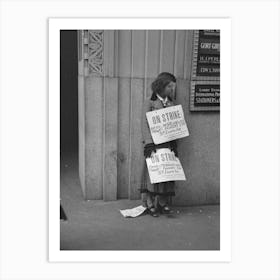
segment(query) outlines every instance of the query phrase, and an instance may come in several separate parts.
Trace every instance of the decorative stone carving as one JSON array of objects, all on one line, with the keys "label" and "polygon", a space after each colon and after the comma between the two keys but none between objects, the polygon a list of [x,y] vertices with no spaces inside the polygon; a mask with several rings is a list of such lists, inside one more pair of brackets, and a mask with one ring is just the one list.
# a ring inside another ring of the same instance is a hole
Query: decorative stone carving
[{"label": "decorative stone carving", "polygon": [[96,74],[103,75],[103,54],[104,48],[103,50],[103,45],[104,31],[90,30],[89,33],[89,43],[88,47],[89,53],[89,74]]},{"label": "decorative stone carving", "polygon": [[104,62],[104,31],[100,30],[85,30],[83,31],[84,43],[84,61],[85,75],[96,75],[98,76],[103,75],[104,71],[104,66],[103,68]]}]

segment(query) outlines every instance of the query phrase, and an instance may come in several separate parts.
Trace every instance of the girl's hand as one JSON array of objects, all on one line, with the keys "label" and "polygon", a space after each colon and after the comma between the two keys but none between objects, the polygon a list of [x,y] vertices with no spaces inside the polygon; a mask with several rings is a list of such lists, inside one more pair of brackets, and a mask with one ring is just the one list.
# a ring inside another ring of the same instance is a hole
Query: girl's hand
[{"label": "girl's hand", "polygon": [[174,140],[170,142],[170,146],[172,147],[170,149],[173,153],[174,151],[175,156],[178,157],[177,142]]},{"label": "girl's hand", "polygon": [[145,144],[144,151],[144,156],[145,158],[149,158],[153,155],[151,154],[154,153],[156,151],[155,146],[154,144],[147,144],[146,146]]}]

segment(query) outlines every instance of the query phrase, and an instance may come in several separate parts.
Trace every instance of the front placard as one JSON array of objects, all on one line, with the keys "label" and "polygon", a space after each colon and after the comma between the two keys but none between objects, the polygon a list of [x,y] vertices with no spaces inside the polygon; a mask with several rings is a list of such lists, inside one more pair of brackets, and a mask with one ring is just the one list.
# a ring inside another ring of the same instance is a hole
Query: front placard
[{"label": "front placard", "polygon": [[151,184],[172,181],[186,180],[185,174],[179,159],[175,156],[174,152],[167,148],[162,148],[164,149],[158,149],[150,158],[146,158],[146,162],[150,178]]},{"label": "front placard", "polygon": [[159,144],[167,142],[184,137],[189,136],[189,132],[185,120],[183,110],[181,105],[177,105],[162,109],[151,111],[146,113],[146,115],[150,130],[152,138],[155,144]]}]

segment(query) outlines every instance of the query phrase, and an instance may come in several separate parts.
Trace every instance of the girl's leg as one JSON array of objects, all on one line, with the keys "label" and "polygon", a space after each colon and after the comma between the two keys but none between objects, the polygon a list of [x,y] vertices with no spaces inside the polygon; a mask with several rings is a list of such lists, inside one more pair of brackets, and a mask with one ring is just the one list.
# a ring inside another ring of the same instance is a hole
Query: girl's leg
[{"label": "girl's leg", "polygon": [[147,192],[142,192],[141,195],[142,206],[146,207],[147,208],[148,207],[147,202]]},{"label": "girl's leg", "polygon": [[168,199],[169,197],[165,195],[159,195],[158,202],[159,207],[162,208],[169,204],[168,201],[169,203]]},{"label": "girl's leg", "polygon": [[158,201],[157,195],[152,195],[150,192],[149,195],[149,200],[148,198],[149,204],[148,202],[149,208],[148,206],[149,210],[150,213],[152,215],[150,216],[157,217],[159,216],[158,212],[159,213],[157,205],[158,205],[157,202],[158,204],[157,200]]},{"label": "girl's leg", "polygon": [[147,197],[146,202],[146,204],[149,209],[154,207],[154,196],[149,192],[146,193],[146,199]]},{"label": "girl's leg", "polygon": [[160,208],[162,213],[166,214],[170,214],[174,211],[171,210],[169,205],[171,204],[171,196],[163,195],[161,195],[159,201]]}]

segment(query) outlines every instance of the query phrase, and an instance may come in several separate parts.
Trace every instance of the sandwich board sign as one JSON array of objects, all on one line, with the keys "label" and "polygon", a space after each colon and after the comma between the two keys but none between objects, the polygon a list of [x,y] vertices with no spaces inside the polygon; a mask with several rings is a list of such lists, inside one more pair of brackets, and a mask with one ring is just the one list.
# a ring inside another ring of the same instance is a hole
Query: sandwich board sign
[{"label": "sandwich board sign", "polygon": [[172,106],[157,110],[151,111],[146,113],[146,117],[148,122],[151,134],[154,144],[159,144],[167,142],[184,137],[189,136],[189,132],[185,120],[183,110],[181,105],[175,105],[177,106]]},{"label": "sandwich board sign", "polygon": [[150,158],[146,158],[147,169],[148,169],[150,180],[152,184],[170,181],[175,181],[186,180],[185,174],[179,159],[175,155],[170,149],[166,148],[162,148],[157,150]]}]

